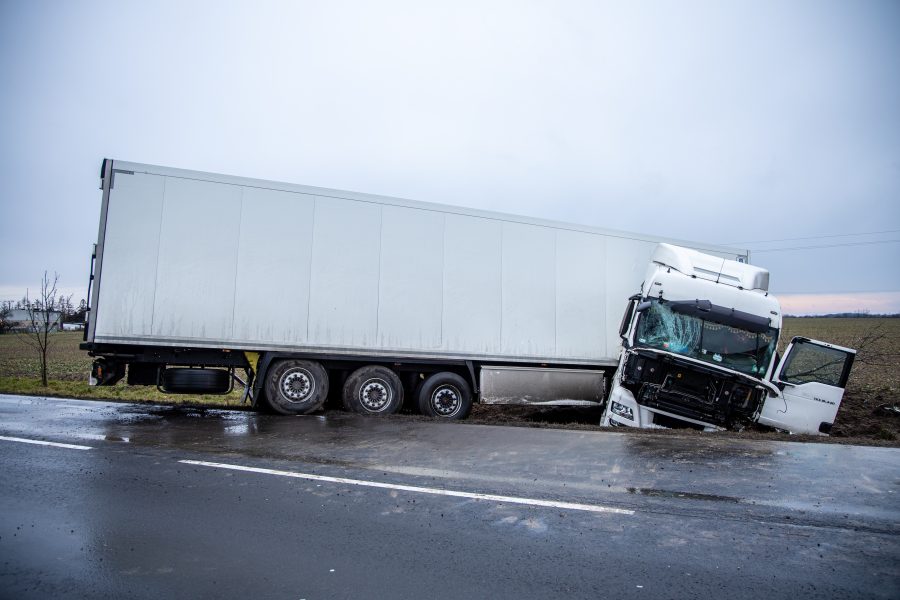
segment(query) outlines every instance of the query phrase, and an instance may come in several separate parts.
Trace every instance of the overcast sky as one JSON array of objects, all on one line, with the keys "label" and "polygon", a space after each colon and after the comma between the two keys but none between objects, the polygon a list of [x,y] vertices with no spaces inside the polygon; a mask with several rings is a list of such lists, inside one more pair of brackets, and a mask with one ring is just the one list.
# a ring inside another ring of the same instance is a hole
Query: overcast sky
[{"label": "overcast sky", "polygon": [[83,296],[100,212],[99,171],[103,157],[439,202],[714,243],[733,243],[753,249],[752,262],[772,270],[772,288],[793,312],[865,309],[900,312],[900,243],[872,243],[900,237],[900,1],[602,2],[336,2],[42,2],[30,0],[0,2],[0,245],[0,298],[20,297],[26,286],[36,289],[42,270],[59,271],[64,288]]}]

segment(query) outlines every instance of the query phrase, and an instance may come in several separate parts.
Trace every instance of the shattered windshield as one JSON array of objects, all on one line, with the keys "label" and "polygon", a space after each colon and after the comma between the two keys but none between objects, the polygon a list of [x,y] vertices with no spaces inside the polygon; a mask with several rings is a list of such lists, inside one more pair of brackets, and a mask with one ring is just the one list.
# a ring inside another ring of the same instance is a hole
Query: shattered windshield
[{"label": "shattered windshield", "polygon": [[761,377],[765,374],[777,342],[778,329],[769,327],[766,332],[758,333],[706,320],[699,317],[675,312],[664,300],[652,299],[649,307],[640,314],[635,337],[637,345],[660,349],[716,364],[750,375]]}]

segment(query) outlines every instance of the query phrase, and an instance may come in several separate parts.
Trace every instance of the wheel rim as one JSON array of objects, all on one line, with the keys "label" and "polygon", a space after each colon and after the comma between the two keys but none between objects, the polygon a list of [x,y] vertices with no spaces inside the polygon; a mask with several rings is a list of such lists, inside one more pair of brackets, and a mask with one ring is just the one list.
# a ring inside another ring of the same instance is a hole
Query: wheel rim
[{"label": "wheel rim", "polygon": [[364,382],[360,387],[359,396],[359,400],[364,409],[370,412],[380,412],[386,409],[390,404],[393,397],[393,390],[391,385],[385,380],[378,378],[373,378]]},{"label": "wheel rim", "polygon": [[299,368],[294,368],[283,374],[279,383],[279,387],[283,397],[288,401],[293,403],[306,401],[314,394],[316,385],[315,380],[311,373],[305,369]]},{"label": "wheel rim", "polygon": [[437,415],[443,417],[450,417],[455,415],[461,410],[462,404],[462,396],[458,388],[452,385],[446,384],[436,388],[431,397],[431,403],[434,410]]}]

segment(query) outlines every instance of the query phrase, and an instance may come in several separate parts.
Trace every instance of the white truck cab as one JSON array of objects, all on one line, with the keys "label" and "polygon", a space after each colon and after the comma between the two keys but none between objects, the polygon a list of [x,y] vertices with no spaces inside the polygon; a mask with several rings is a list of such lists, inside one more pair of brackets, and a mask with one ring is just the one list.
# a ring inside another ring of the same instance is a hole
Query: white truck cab
[{"label": "white truck cab", "polygon": [[778,300],[768,292],[769,273],[765,269],[667,244],[660,244],[654,253],[639,294],[630,299],[620,330],[623,347],[602,420],[602,425],[650,428],[687,427],[710,430],[735,427],[751,421],[794,433],[827,434],[833,425],[855,355],[854,350],[804,338],[794,338],[780,361],[776,350],[783,320]]}]

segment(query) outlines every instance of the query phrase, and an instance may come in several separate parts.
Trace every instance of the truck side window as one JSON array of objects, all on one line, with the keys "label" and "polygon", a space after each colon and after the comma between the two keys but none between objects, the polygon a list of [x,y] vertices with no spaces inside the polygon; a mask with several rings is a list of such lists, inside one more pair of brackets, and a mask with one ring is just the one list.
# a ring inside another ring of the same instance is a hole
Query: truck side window
[{"label": "truck side window", "polygon": [[787,383],[800,384],[815,382],[821,383],[826,385],[842,387],[841,381],[847,355],[844,351],[806,343],[800,343],[795,345],[781,375],[781,379]]}]

